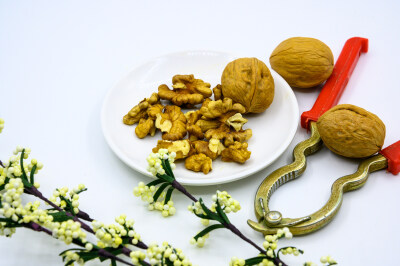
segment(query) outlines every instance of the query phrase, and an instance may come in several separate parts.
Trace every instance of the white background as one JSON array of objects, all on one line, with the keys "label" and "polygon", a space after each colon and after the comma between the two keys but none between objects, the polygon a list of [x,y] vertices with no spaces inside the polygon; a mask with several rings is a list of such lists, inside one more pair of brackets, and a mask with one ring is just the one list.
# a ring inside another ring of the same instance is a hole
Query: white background
[{"label": "white background", "polygon": [[[206,50],[223,51],[246,57],[256,57],[268,63],[269,54],[284,39],[294,36],[314,37],[326,42],[337,58],[346,39],[355,36],[370,38],[369,54],[362,56],[339,103],[352,103],[377,114],[386,125],[387,132],[385,146],[399,140],[400,130],[398,101],[400,97],[399,80],[400,59],[399,54],[400,7],[396,1],[157,1],[0,1],[0,115],[6,122],[4,131],[0,136],[0,158],[6,161],[17,144],[32,148],[32,155],[46,165],[37,178],[45,195],[50,195],[54,188],[64,186],[73,187],[83,182],[90,190],[81,196],[81,208],[97,219],[110,224],[118,214],[125,213],[136,221],[135,227],[146,243],[168,241],[175,246],[182,248],[195,265],[226,265],[232,256],[247,258],[257,255],[256,250],[229,232],[222,230],[213,232],[204,249],[197,249],[189,244],[189,239],[203,227],[198,220],[186,210],[189,200],[176,192],[173,197],[179,213],[165,220],[159,213],[149,213],[139,199],[133,197],[132,191],[138,182],[151,180],[126,166],[110,150],[103,137],[100,124],[100,111],[104,96],[114,83],[134,67],[154,57],[172,52],[191,50]],[[306,254],[295,258],[286,256],[285,261],[291,265],[300,265],[305,261],[318,261],[320,256],[330,254],[342,265],[395,265],[398,258],[400,226],[399,228],[400,177],[382,171],[372,174],[364,187],[359,190],[345,194],[342,208],[332,222],[320,231],[288,241],[281,240],[280,245],[293,245],[304,250]],[[305,176],[284,186],[273,195],[271,205],[273,209],[278,209],[287,217],[300,217],[318,210],[329,197],[331,185],[336,178],[354,172],[358,161],[344,159],[324,149],[310,159]],[[63,265],[58,253],[67,248],[63,243],[36,232],[21,229],[10,239],[0,238],[0,265]],[[208,199],[217,189],[226,190],[242,203],[242,211],[229,217],[242,232],[261,245],[264,237],[248,227],[245,220],[253,217],[253,198],[259,184],[267,174],[291,160],[291,151],[295,144],[310,136],[300,127],[295,138],[286,152],[272,165],[259,173],[237,182],[216,186],[187,188],[197,197]],[[296,91],[300,112],[310,109],[319,91]]]}]

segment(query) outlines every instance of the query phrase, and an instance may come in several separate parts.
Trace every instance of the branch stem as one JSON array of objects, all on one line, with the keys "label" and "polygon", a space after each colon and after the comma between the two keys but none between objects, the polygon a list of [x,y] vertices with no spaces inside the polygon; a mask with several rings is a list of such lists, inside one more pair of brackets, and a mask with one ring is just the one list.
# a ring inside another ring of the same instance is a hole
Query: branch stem
[{"label": "branch stem", "polygon": [[185,189],[185,187],[183,187],[180,183],[175,180],[171,183],[172,187],[173,187],[185,195],[193,201],[193,202],[197,202],[198,200]]},{"label": "branch stem", "polygon": [[[39,190],[32,186],[33,187],[27,188],[25,188],[25,192],[39,198],[40,199],[47,203],[51,206],[57,210],[61,212],[65,212],[66,215],[73,218],[73,220],[80,223],[82,228],[88,232],[94,234],[96,234],[95,233],[89,225],[79,219],[79,218],[64,210],[49,200],[45,197],[43,195]],[[146,249],[148,248],[146,244],[141,241],[139,241],[135,246],[142,249]],[[131,251],[131,250],[125,247],[124,248],[127,254],[124,255],[130,256],[129,255]],[[88,216],[92,222],[93,220],[84,212],[80,212]]]},{"label": "branch stem", "polygon": [[[228,223],[230,224],[223,223],[224,227],[228,229],[243,240],[251,245],[258,250],[261,254],[266,254],[266,251],[255,243],[250,239],[241,233],[242,232],[233,225],[234,224]],[[189,198],[194,202],[195,202],[199,201],[185,189],[180,183],[175,180],[174,180],[171,185],[176,189],[185,195]],[[275,257],[270,259],[274,260],[273,261],[275,265],[288,266],[284,262],[277,257]]]},{"label": "branch stem", "polygon": [[[50,236],[52,236],[52,232],[46,228],[45,228],[38,224],[33,222],[28,222],[30,223],[22,223],[22,226],[38,232],[43,232],[49,235]],[[134,265],[130,263],[119,258],[113,254],[103,249],[99,249],[98,252],[99,256],[106,258],[115,260],[120,262],[126,265],[134,266]],[[84,244],[79,241],[73,241],[73,243],[79,246],[85,248]],[[129,252],[128,257],[130,252],[126,247],[125,251],[123,248],[123,253]],[[146,265],[151,265],[146,262],[143,263]]]},{"label": "branch stem", "polygon": [[61,212],[65,212],[66,215],[70,217],[75,221],[80,223],[82,228],[88,232],[94,234],[94,232],[91,227],[82,221],[76,216],[66,211],[49,200],[45,197],[44,197],[42,193],[34,187],[33,186],[29,188],[25,188],[25,192],[39,198],[40,199],[47,203],[55,209]]}]

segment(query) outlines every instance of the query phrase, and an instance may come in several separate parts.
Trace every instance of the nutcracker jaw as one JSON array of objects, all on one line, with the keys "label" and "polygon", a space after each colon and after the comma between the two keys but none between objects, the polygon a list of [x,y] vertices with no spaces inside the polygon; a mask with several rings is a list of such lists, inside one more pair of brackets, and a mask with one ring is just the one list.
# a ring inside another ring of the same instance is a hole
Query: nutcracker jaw
[{"label": "nutcracker jaw", "polygon": [[257,191],[255,198],[255,212],[258,222],[258,223],[248,219],[248,223],[254,230],[259,231],[265,234],[275,234],[278,229],[285,227],[291,227],[312,219],[308,216],[296,219],[286,218],[282,218],[281,212],[275,211],[271,211],[268,206],[269,200],[273,192],[275,192],[280,186],[301,176],[301,175],[306,169],[306,157],[314,153],[320,149],[323,144],[317,129],[316,122],[310,122],[311,137],[297,144],[293,151],[293,162],[274,171],[262,182]]},{"label": "nutcracker jaw", "polygon": [[316,122],[310,123],[311,137],[297,145],[293,152],[294,162],[289,165],[281,167],[269,175],[260,186],[256,194],[255,201],[255,211],[258,222],[248,220],[249,226],[265,235],[270,234],[276,234],[278,230],[287,226],[293,235],[301,235],[313,232],[323,227],[331,221],[340,208],[343,198],[343,193],[349,191],[357,189],[363,186],[367,180],[369,173],[379,170],[388,168],[388,161],[383,155],[379,154],[366,159],[361,162],[357,171],[353,174],[342,177],[338,179],[333,183],[330,197],[326,204],[318,211],[310,215],[299,218],[282,218],[281,212],[275,211],[271,211],[268,206],[269,200],[273,192],[282,185],[299,177],[306,170],[306,156],[310,155],[318,150],[321,146],[322,142],[316,127]]}]

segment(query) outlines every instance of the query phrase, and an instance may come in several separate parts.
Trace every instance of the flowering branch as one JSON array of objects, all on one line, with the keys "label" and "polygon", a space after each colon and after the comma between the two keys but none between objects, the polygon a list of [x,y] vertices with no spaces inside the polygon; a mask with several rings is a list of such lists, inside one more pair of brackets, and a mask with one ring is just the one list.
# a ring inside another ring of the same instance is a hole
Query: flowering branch
[{"label": "flowering branch", "polygon": [[[99,249],[96,251],[99,256],[100,257],[116,261],[118,261],[124,264],[133,266],[134,265],[121,259],[106,250],[102,249]],[[51,236],[53,235],[51,231],[43,227],[38,224],[33,222],[28,222],[30,223],[22,224],[22,228],[23,227],[39,232],[43,232]],[[75,240],[74,239],[73,243],[84,248],[85,248],[85,246],[82,242]],[[72,252],[68,253],[69,249],[68,251],[62,252],[61,255],[67,255],[73,256]],[[84,249],[72,249],[81,251],[81,253],[86,250]],[[73,262],[75,260],[69,260]],[[77,253],[78,255],[79,257],[79,253]]]},{"label": "flowering branch", "polygon": [[[168,261],[172,262],[178,258],[183,260],[187,265],[191,265],[184,255],[181,250],[173,248],[165,243],[161,247],[156,244],[148,246],[140,240],[140,236],[133,228],[134,220],[126,220],[126,215],[121,215],[114,220],[118,223],[107,225],[93,219],[85,212],[79,210],[79,194],[87,190],[83,184],[72,190],[65,188],[56,189],[49,200],[37,189],[41,186],[35,180],[35,174],[44,166],[33,158],[30,164],[26,165],[23,161],[28,158],[30,150],[17,147],[12,157],[0,169],[0,235],[11,236],[19,226],[41,232],[65,242],[68,245],[72,243],[80,247],[66,250],[59,255],[63,257],[64,265],[71,265],[76,262],[82,265],[86,262],[97,258],[101,261],[110,260],[113,266],[118,262],[127,265],[158,265],[159,258],[167,258],[165,254],[169,254]],[[39,209],[40,201],[30,202],[23,207],[21,197],[23,193],[37,197],[53,208],[45,210]],[[82,229],[96,237],[98,241],[95,245],[86,239],[86,233]],[[139,250],[134,251],[128,248],[128,245],[133,245],[139,248],[147,250],[147,255]],[[117,257],[121,254],[129,257],[132,263]],[[92,223],[88,224],[84,221]]]},{"label": "flowering branch", "polygon": [[[232,224],[226,214],[232,212],[236,212],[240,210],[240,204],[235,200],[226,192],[217,191],[217,194],[212,197],[213,203],[209,209],[201,198],[197,199],[186,190],[175,178],[173,171],[175,167],[174,160],[177,155],[173,152],[169,153],[167,149],[160,149],[157,153],[150,154],[147,159],[149,165],[148,169],[157,179],[145,185],[142,181],[134,190],[134,195],[149,203],[148,209],[161,211],[162,215],[165,217],[172,215],[176,212],[171,197],[173,190],[176,189],[189,198],[193,203],[187,208],[198,217],[199,217],[204,225],[208,226],[192,238],[190,242],[200,247],[204,246],[205,241],[211,231],[224,228],[229,230],[243,240],[251,245],[258,250],[259,254],[257,257],[251,258],[244,260],[233,257],[229,265],[260,265],[271,266],[275,265],[286,266],[278,254],[293,254],[296,256],[304,252],[293,247],[282,248],[276,251],[278,239],[284,237],[289,239],[293,237],[288,228],[279,229],[276,235],[267,235],[263,244],[264,249],[244,235],[234,224]],[[216,221],[217,224],[208,225],[210,221]],[[162,192],[168,188],[167,193]],[[329,263],[334,262],[333,258]]]}]

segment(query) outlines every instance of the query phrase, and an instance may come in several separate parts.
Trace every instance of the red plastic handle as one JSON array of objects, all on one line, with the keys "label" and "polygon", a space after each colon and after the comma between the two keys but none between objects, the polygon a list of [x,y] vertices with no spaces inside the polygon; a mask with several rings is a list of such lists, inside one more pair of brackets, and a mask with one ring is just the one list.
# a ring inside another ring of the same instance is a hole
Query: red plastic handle
[{"label": "red plastic handle", "polygon": [[381,153],[388,161],[388,171],[395,175],[397,175],[400,171],[400,141],[397,141],[397,142],[391,145],[380,151],[380,155]]},{"label": "red plastic handle", "polygon": [[354,37],[347,40],[334,67],[332,74],[326,82],[319,95],[313,107],[310,111],[303,112],[301,116],[301,126],[308,130],[310,121],[317,121],[320,116],[332,107],[336,105],[341,96],[343,91],[346,86],[351,75],[358,61],[360,54],[368,52],[368,39],[358,37]]}]

